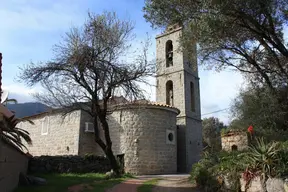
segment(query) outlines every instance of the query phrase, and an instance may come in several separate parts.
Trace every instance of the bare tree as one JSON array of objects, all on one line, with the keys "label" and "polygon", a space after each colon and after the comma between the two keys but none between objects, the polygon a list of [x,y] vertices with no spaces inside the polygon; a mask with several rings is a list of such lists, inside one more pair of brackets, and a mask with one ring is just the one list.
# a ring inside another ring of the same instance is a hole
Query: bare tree
[{"label": "bare tree", "polygon": [[[147,83],[146,78],[154,73],[154,65],[147,62],[147,50],[149,46],[149,40],[144,43],[142,51],[137,53],[138,55],[129,62],[122,60],[126,55],[134,39],[132,22],[128,20],[124,21],[118,19],[115,13],[106,12],[100,15],[88,13],[88,19],[82,28],[72,28],[64,37],[62,42],[55,46],[55,56],[51,61],[43,63],[32,63],[24,67],[19,78],[28,85],[32,86],[40,82],[45,90],[45,94],[38,94],[37,98],[41,101],[53,107],[61,107],[67,113],[80,109],[86,112],[93,118],[95,141],[102,149],[110,161],[113,171],[119,175],[119,167],[112,150],[112,143],[109,132],[109,125],[106,118],[109,113],[109,99],[120,94],[131,100],[142,97],[143,99],[143,91],[138,83]],[[99,136],[98,121],[99,121],[104,133],[104,140]]]}]

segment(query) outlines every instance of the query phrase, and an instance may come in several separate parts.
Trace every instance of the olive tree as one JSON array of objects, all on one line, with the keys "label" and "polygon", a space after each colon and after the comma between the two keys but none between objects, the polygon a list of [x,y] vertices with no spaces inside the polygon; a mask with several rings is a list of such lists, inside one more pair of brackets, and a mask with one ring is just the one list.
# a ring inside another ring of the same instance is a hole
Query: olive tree
[{"label": "olive tree", "polygon": [[182,44],[185,50],[190,50],[192,40],[196,39],[199,45],[198,55],[199,60],[208,67],[218,70],[228,67],[239,71],[245,74],[249,81],[259,85],[267,85],[271,91],[275,92],[278,87],[283,85],[287,86],[288,76],[288,51],[287,44],[283,36],[285,26],[287,26],[288,16],[288,0],[198,0],[194,1],[188,0],[169,0],[165,1],[159,0],[145,0],[144,16],[153,26],[162,28],[175,23],[179,23],[185,26],[182,38]]},{"label": "olive tree", "polygon": [[254,125],[255,129],[261,132],[272,130],[274,131],[286,131],[288,124],[288,107],[287,103],[279,103],[278,101],[280,97],[283,100],[287,100],[287,94],[286,90],[280,89],[277,90],[277,97],[269,91],[268,87],[258,88],[249,87],[244,90],[241,90],[239,94],[232,104],[231,110],[234,120],[229,127],[234,128],[241,128],[246,130],[249,125]]},{"label": "olive tree", "polygon": [[214,117],[210,117],[208,118],[204,118],[202,122],[202,134],[204,145],[205,146],[207,146],[213,150],[211,151],[220,151],[221,149],[221,133],[220,135],[221,129],[226,128],[226,127],[223,122],[221,122],[218,118]]}]

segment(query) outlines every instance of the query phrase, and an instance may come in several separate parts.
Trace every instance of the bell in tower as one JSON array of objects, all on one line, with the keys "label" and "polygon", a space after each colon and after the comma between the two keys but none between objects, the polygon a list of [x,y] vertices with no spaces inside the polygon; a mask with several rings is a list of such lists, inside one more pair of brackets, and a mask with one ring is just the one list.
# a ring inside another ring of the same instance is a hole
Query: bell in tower
[{"label": "bell in tower", "polygon": [[170,67],[173,66],[173,44],[171,40],[168,40],[166,43],[166,67]]}]

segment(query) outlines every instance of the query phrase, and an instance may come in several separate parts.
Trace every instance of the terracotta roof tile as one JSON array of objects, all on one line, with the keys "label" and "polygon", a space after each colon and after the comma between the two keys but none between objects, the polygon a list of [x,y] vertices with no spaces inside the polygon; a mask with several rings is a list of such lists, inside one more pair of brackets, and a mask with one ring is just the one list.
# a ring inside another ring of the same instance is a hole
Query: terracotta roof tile
[{"label": "terracotta roof tile", "polygon": [[136,100],[138,101],[129,102],[117,105],[118,106],[129,106],[133,105],[131,106],[135,105],[133,106],[142,105],[155,106],[167,108],[170,108],[178,111],[179,114],[180,112],[181,111],[177,108],[173,106],[161,103],[155,102],[144,100]]}]

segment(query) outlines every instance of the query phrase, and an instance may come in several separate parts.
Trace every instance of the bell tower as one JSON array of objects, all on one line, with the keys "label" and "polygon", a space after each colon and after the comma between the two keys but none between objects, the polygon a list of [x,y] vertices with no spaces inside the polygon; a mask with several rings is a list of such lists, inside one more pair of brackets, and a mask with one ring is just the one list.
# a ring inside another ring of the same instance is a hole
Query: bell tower
[{"label": "bell tower", "polygon": [[200,159],[200,154],[202,150],[202,128],[200,104],[200,95],[196,48],[196,42],[190,41],[193,46],[193,51],[183,51],[180,45],[180,38],[182,34],[182,27],[176,24],[168,27],[164,33],[156,37],[156,69],[157,67],[156,76],[156,102],[169,105],[176,107],[181,111],[177,118],[177,166],[178,172],[190,172],[192,165]]}]

